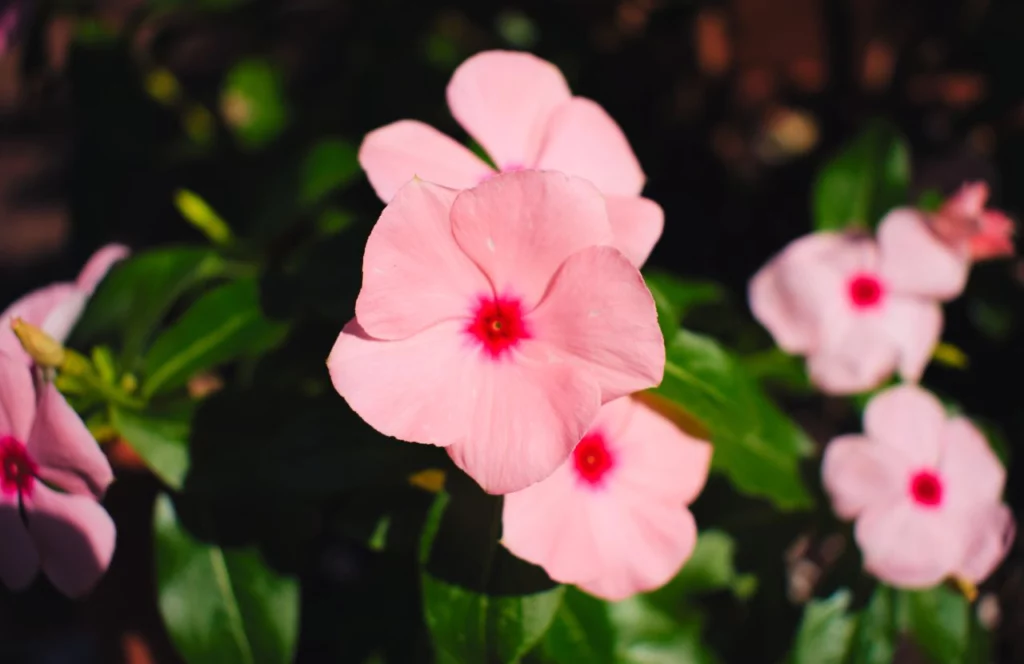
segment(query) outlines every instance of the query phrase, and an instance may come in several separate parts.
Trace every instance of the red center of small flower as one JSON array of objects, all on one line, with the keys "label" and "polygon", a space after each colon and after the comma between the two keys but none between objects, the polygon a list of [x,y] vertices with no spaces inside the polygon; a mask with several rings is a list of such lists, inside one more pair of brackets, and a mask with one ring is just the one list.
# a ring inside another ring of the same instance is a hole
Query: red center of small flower
[{"label": "red center of small flower", "polygon": [[884,297],[885,291],[883,284],[876,276],[869,274],[858,274],[851,279],[848,284],[849,297],[855,308],[862,309],[868,309],[873,308],[879,305]]},{"label": "red center of small flower", "polygon": [[0,440],[0,491],[4,495],[9,497],[17,495],[30,496],[32,492],[38,468],[30,456],[24,444],[11,436],[2,436]]},{"label": "red center of small flower", "polygon": [[583,438],[574,449],[573,458],[574,464],[577,474],[582,481],[592,486],[596,486],[601,484],[606,474],[612,469],[615,464],[614,456],[608,448],[603,435],[599,433],[590,433]]},{"label": "red center of small flower", "polygon": [[523,339],[531,338],[523,316],[521,305],[518,299],[507,297],[497,298],[481,298],[472,321],[467,329],[470,335],[480,343],[491,358],[496,359],[501,357],[512,349]]},{"label": "red center of small flower", "polygon": [[934,471],[928,470],[921,470],[914,474],[911,479],[909,488],[911,496],[917,504],[927,507],[936,507],[940,505],[943,497],[943,485],[941,479]]}]

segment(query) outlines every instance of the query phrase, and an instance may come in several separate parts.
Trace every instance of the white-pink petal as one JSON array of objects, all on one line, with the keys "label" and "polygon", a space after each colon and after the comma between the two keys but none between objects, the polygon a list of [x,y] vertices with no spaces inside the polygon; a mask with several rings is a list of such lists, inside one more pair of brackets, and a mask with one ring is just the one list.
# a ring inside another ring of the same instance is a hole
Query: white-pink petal
[{"label": "white-pink petal", "polygon": [[958,521],[946,517],[938,510],[916,506],[907,500],[888,504],[875,505],[860,516],[855,524],[855,538],[862,552],[865,569],[880,579],[894,586],[905,588],[927,588],[939,583],[957,567],[963,555],[966,532],[957,527]]},{"label": "white-pink petal", "polygon": [[935,467],[940,461],[943,441],[947,418],[944,406],[932,393],[914,385],[898,385],[875,395],[864,409],[864,431],[872,440],[894,451],[915,467]]},{"label": "white-pink petal", "polygon": [[948,502],[952,508],[967,511],[978,505],[998,503],[1001,499],[1005,483],[1006,471],[980,430],[965,417],[955,417],[947,422],[941,433],[939,469],[949,485]]},{"label": "white-pink petal", "polygon": [[664,226],[664,212],[659,204],[649,199],[637,196],[606,195],[605,198],[614,244],[638,269],[645,263],[662,234]]},{"label": "white-pink petal", "polygon": [[913,469],[900,455],[861,435],[845,435],[832,440],[825,449],[822,462],[822,475],[824,487],[831,499],[834,512],[842,519],[852,520],[872,505],[891,505],[906,498],[908,480]]},{"label": "white-pink petal", "polygon": [[966,255],[941,241],[929,227],[924,213],[911,208],[899,208],[889,212],[879,225],[877,236],[882,258],[879,271],[892,289],[903,294],[942,300],[952,299],[962,292],[966,284],[970,263]]}]

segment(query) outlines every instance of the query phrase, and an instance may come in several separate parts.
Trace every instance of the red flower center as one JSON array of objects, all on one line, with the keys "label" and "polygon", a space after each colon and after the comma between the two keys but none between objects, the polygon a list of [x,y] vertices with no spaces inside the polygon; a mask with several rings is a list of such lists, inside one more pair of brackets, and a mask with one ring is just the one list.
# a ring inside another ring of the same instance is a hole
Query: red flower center
[{"label": "red flower center", "polygon": [[472,321],[466,331],[480,343],[492,359],[498,359],[515,347],[522,340],[531,337],[526,325],[519,300],[508,297],[486,298],[481,297]]},{"label": "red flower center", "polygon": [[574,464],[578,477],[584,482],[592,486],[596,486],[601,484],[605,476],[615,465],[615,459],[607,446],[603,435],[599,433],[590,433],[583,438],[574,449],[573,458]]},{"label": "red flower center", "polygon": [[876,276],[869,274],[857,274],[848,283],[849,298],[856,309],[869,309],[878,306],[884,297],[885,291],[883,284]]},{"label": "red flower center", "polygon": [[913,475],[910,482],[910,493],[915,502],[921,506],[930,507],[936,507],[940,505],[943,497],[943,486],[941,478],[933,471],[929,470],[921,470]]},{"label": "red flower center", "polygon": [[19,494],[26,497],[31,495],[38,469],[36,464],[29,454],[24,444],[11,436],[2,436],[0,440],[0,491],[4,495],[10,497]]}]

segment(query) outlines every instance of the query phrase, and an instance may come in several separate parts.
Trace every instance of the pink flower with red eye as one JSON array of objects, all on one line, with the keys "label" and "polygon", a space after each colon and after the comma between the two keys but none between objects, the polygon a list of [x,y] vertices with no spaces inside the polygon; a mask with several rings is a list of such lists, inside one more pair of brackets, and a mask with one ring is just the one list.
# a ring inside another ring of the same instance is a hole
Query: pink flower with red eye
[{"label": "pink flower with red eye", "polygon": [[985,205],[989,196],[989,188],[985,182],[967,183],[935,213],[928,218],[932,228],[939,237],[974,261],[1010,256],[1014,254],[1014,243],[1015,223],[1000,211],[986,209]]},{"label": "pink flower with red eye", "polygon": [[686,435],[667,419],[628,396],[605,405],[591,429],[575,449],[571,458],[546,480],[504,498],[502,544],[518,557],[543,567],[554,581],[576,585],[592,594],[612,601],[657,588],[673,578],[693,552],[697,536],[696,524],[687,506],[695,500],[707,480],[712,450],[710,444]]},{"label": "pink flower with red eye", "polygon": [[767,328],[783,351],[807,356],[810,378],[824,391],[835,394],[857,393],[876,387],[897,369],[905,380],[918,381],[939,340],[942,326],[941,302],[959,295],[965,284],[968,267],[956,252],[937,240],[914,210],[898,209],[889,213],[879,226],[876,240],[852,233],[820,232],[797,239],[752,277],[749,288],[750,306],[756,318]]},{"label": "pink flower with red eye", "polygon": [[110,465],[84,424],[52,384],[43,382],[37,394],[30,368],[21,360],[0,352],[0,530],[4,543],[0,550],[0,580],[13,591],[26,588],[41,569],[57,589],[71,597],[83,596],[94,587],[109,565],[115,546],[115,525],[99,502],[113,478]]},{"label": "pink flower with red eye", "polygon": [[[455,119],[485,148],[503,173],[529,169],[552,170],[589,179],[605,196],[615,244],[638,268],[644,263],[663,232],[664,213],[658,204],[640,196],[646,178],[622,130],[596,102],[572,95],[562,73],[552,64],[525,52],[487,51],[467,59],[454,73],[447,89],[448,104]],[[404,119],[368,133],[359,151],[359,161],[380,198],[388,203],[403,184],[416,177],[452,188],[468,189],[493,176],[495,171],[463,145],[422,122]]]},{"label": "pink flower with red eye", "polygon": [[865,568],[886,583],[905,588],[921,588],[935,585],[947,577],[958,577],[976,584],[988,577],[1005,556],[1015,535],[1014,518],[1001,499],[1006,472],[977,428],[963,417],[948,417],[939,399],[917,386],[905,385],[884,390],[870,401],[864,413],[864,435],[839,436],[826,447],[823,462],[823,482],[839,518],[856,520],[855,537],[863,555]]},{"label": "pink flower with red eye", "polygon": [[407,441],[445,446],[454,461],[490,493],[504,493],[522,489],[549,475],[569,456],[605,402],[660,383],[666,356],[653,300],[636,268],[609,243],[611,234],[602,197],[589,182],[557,173],[527,171],[501,174],[472,189],[460,192],[415,179],[403,187],[383,212],[367,242],[355,319],[343,329],[327,361],[333,384],[357,414],[380,432]]},{"label": "pink flower with red eye", "polygon": [[22,358],[28,364],[31,360],[10,327],[14,318],[20,318],[44,331],[57,341],[63,343],[74,327],[97,285],[101,282],[114,263],[126,257],[130,250],[122,245],[112,244],[102,248],[91,257],[75,282],[56,283],[23,296],[0,314],[0,351],[14,357]]}]

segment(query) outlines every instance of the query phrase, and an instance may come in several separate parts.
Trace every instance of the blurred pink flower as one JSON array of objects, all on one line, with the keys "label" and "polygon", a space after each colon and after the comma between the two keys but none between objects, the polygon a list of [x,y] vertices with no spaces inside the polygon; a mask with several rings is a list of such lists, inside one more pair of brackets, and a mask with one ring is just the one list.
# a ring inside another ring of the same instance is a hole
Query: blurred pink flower
[{"label": "blurred pink flower", "polygon": [[[664,213],[658,204],[640,196],[646,178],[627,140],[617,123],[594,101],[572,95],[562,73],[552,64],[525,52],[487,51],[469,58],[455,71],[447,89],[448,106],[456,120],[479,142],[502,172],[530,169],[555,170],[590,180],[606,197],[609,218],[616,246],[638,267],[644,263],[663,232]],[[387,203],[413,176],[457,189],[470,188],[495,174],[491,167],[458,142],[421,122],[403,119],[369,133],[361,146],[359,160],[377,194]]]},{"label": "blurred pink flower", "polygon": [[846,435],[833,440],[826,449],[823,462],[823,482],[839,518],[856,520],[855,534],[867,570],[885,582],[899,587],[920,588],[934,585],[953,575],[978,584],[991,574],[1005,556],[1015,535],[1014,516],[1001,501],[1006,472],[976,427],[963,417],[948,417],[940,400],[918,386],[904,385],[884,390],[869,402],[864,415],[865,435]]},{"label": "blurred pink flower", "polygon": [[502,543],[516,556],[543,567],[555,581],[574,584],[592,594],[612,601],[661,587],[674,576],[691,555],[697,539],[697,526],[687,506],[695,500],[707,480],[712,449],[709,443],[688,436],[667,419],[628,396],[605,405],[591,429],[575,449],[571,458],[547,479],[524,490],[504,496]]},{"label": "blurred pink flower", "polygon": [[103,279],[113,264],[129,255],[129,248],[112,243],[100,249],[90,258],[75,282],[56,283],[28,294],[16,301],[0,314],[0,351],[14,357],[23,359],[26,364],[32,362],[11,329],[11,323],[16,316],[40,328],[60,343],[64,342],[76,323],[96,287]]},{"label": "blurred pink flower", "polygon": [[966,183],[953,197],[949,198],[938,212],[930,216],[930,224],[937,235],[952,246],[965,253],[971,259],[977,261],[1013,255],[1015,250],[1013,240],[1015,229],[1014,221],[1001,212],[984,208],[989,196],[989,188],[985,182]]},{"label": "blurred pink flower", "polygon": [[756,318],[770,331],[779,347],[788,353],[806,355],[811,379],[825,392],[836,394],[857,393],[877,387],[896,369],[905,380],[918,381],[940,338],[942,326],[941,302],[957,296],[965,285],[968,266],[954,251],[936,239],[917,212],[903,207],[889,213],[879,226],[877,240],[851,233],[819,232],[796,240],[776,256],[752,278],[749,288],[750,306]]},{"label": "blurred pink flower", "polygon": [[0,579],[12,590],[25,589],[41,568],[57,589],[71,597],[83,596],[94,587],[110,563],[115,544],[115,525],[99,502],[113,478],[110,465],[82,421],[51,383],[42,383],[37,394],[30,368],[21,360],[0,352],[0,529],[4,543],[0,550]]},{"label": "blurred pink flower", "polygon": [[569,455],[605,402],[660,383],[666,358],[653,300],[640,274],[618,250],[606,244],[612,239],[601,194],[587,181],[557,173],[528,171],[500,175],[462,193],[415,179],[403,187],[385,209],[367,241],[355,319],[343,329],[327,361],[335,388],[361,417],[384,434],[407,441],[447,446],[452,459],[490,493],[517,491],[550,475]]}]

